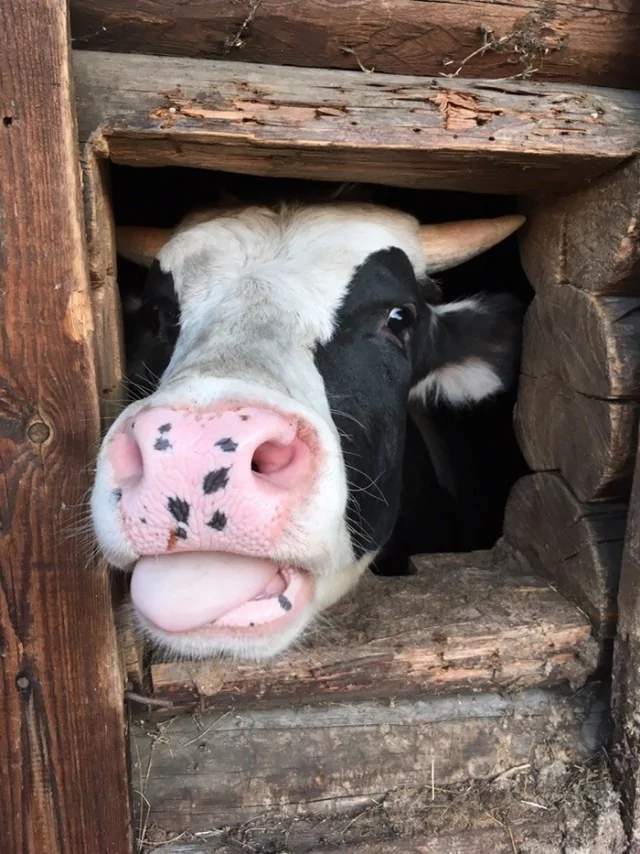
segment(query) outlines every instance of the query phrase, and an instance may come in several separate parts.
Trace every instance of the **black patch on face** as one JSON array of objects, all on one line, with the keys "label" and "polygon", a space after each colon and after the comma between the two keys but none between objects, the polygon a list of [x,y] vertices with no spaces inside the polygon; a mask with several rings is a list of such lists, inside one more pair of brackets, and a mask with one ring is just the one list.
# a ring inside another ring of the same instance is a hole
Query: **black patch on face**
[{"label": "black patch on face", "polygon": [[161,451],[165,450],[172,447],[172,446],[168,439],[160,437],[156,439],[154,445],[154,449]]},{"label": "black patch on face", "polygon": [[141,524],[147,524],[147,522],[146,518],[142,517],[140,517],[139,520]]},{"label": "black patch on face", "polygon": [[222,467],[208,473],[204,478],[203,483],[203,492],[208,495],[225,488],[228,482],[228,473],[231,467]]},{"label": "black patch on face", "polygon": [[240,415],[240,419],[243,421],[245,421],[249,420],[249,416],[247,415]]},{"label": "black patch on face", "polygon": [[169,432],[172,428],[172,425],[169,423],[168,423],[161,425],[158,429],[158,431],[162,434]]},{"label": "black patch on face", "polygon": [[211,518],[207,523],[208,526],[218,531],[222,531],[226,527],[227,521],[227,517],[222,511],[216,511]]},{"label": "black patch on face", "polygon": [[348,490],[347,519],[355,554],[359,558],[366,552],[379,549],[390,537],[399,511],[408,396],[412,378],[413,358],[411,347],[403,349],[381,332],[390,309],[396,306],[415,305],[418,323],[428,311],[411,265],[404,252],[394,248],[372,254],[354,274],[348,292],[337,316],[336,332],[330,342],[316,349],[315,362],[324,381],[333,419],[338,429],[346,468]]},{"label": "black patch on face", "polygon": [[118,488],[116,488],[112,490],[112,495],[116,503],[120,501],[122,497],[122,489]]},{"label": "black patch on face", "polygon": [[[131,399],[139,399],[145,397],[155,389],[172,356],[180,329],[180,309],[172,274],[161,269],[156,259],[148,272],[140,308],[135,312],[125,317],[125,339],[127,343],[127,375]],[[171,424],[161,426],[160,433],[169,431]]]},{"label": "black patch on face", "polygon": [[[511,297],[502,294],[483,298],[481,311],[475,306],[438,314],[427,301],[438,297],[430,282],[417,282],[408,258],[400,249],[393,248],[372,254],[354,273],[346,297],[336,317],[336,332],[330,341],[315,351],[315,361],[325,385],[333,419],[338,429],[346,468],[348,489],[347,520],[356,557],[384,546],[392,534],[401,505],[409,388],[437,369],[475,357],[488,366],[508,386],[514,376],[519,346],[520,311]],[[386,319],[391,308],[415,308],[415,320],[408,335],[400,341],[390,332]],[[421,468],[410,458],[404,468],[423,472],[435,482],[422,485],[423,494],[443,508],[452,504],[439,498],[443,493],[434,464],[427,462]]]},{"label": "black patch on face", "polygon": [[187,538],[187,532],[184,528],[180,527],[177,527],[174,532],[177,537],[181,539],[186,540]]},{"label": "black patch on face", "polygon": [[280,594],[278,598],[278,602],[284,611],[290,611],[292,607],[292,604],[284,594]]},{"label": "black patch on face", "polygon": [[186,500],[175,497],[169,497],[167,506],[170,512],[178,523],[188,524],[190,509],[190,505]]},{"label": "black patch on face", "polygon": [[223,451],[228,453],[233,452],[237,449],[238,445],[229,437],[222,439],[215,443],[215,446],[220,447]]}]

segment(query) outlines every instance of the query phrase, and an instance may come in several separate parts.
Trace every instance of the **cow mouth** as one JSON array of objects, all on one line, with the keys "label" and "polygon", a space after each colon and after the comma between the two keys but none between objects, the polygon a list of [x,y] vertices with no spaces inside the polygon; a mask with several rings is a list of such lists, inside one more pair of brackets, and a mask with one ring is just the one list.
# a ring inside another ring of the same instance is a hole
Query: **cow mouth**
[{"label": "cow mouth", "polygon": [[131,598],[136,609],[148,625],[170,635],[209,634],[272,634],[288,627],[302,616],[312,599],[314,584],[311,575],[300,568],[264,559],[219,552],[184,552],[142,557],[134,568],[131,584]]}]

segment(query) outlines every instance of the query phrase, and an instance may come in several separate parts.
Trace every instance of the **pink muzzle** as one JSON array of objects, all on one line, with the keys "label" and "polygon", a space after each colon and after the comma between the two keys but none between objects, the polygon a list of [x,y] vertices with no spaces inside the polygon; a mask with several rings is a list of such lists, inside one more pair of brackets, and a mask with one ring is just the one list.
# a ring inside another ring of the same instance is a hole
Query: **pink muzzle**
[{"label": "pink muzzle", "polygon": [[269,560],[293,514],[312,490],[318,464],[318,443],[314,429],[295,417],[251,406],[219,405],[212,410],[148,408],[125,422],[111,438],[107,451],[124,532],[132,548],[143,557],[136,566],[132,583],[132,599],[144,616],[166,631],[188,631],[212,623],[221,626],[252,626],[280,619],[293,609],[295,603],[286,595],[301,589],[299,575],[292,567],[281,567]]}]

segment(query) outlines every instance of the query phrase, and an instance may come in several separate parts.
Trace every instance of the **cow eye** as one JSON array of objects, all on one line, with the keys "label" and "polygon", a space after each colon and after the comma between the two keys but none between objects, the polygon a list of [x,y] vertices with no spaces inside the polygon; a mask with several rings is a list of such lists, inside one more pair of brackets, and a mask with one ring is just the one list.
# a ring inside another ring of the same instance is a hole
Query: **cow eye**
[{"label": "cow eye", "polygon": [[416,311],[413,305],[405,305],[392,308],[388,313],[385,324],[385,331],[389,333],[403,345],[405,344],[408,334],[416,319]]}]

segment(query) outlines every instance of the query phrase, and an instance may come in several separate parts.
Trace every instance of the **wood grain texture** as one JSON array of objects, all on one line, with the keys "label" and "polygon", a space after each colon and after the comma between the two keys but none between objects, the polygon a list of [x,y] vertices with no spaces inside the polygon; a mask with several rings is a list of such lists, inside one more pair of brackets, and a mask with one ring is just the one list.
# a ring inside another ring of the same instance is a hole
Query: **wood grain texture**
[{"label": "wood grain texture", "polygon": [[626,520],[627,505],[619,503],[580,504],[557,474],[537,474],[521,478],[512,489],[505,512],[504,536],[508,543],[520,551],[532,569],[552,579],[558,589],[585,612],[593,622],[600,638],[614,637],[617,612],[616,600]]},{"label": "wood grain texture", "polygon": [[[235,827],[250,822],[252,827],[267,829],[270,819],[287,828],[292,820],[314,819],[316,840],[322,837],[322,823],[333,818],[359,815],[395,791],[401,792],[406,811],[420,801],[432,778],[440,797],[443,787],[461,782],[490,779],[518,765],[529,764],[534,772],[555,760],[580,763],[595,747],[585,735],[584,721],[604,713],[587,690],[578,697],[555,691],[530,690],[509,695],[482,694],[385,702],[323,703],[314,706],[240,712],[230,706],[225,714],[179,715],[155,732],[147,720],[132,728],[133,775],[144,780],[144,795],[150,806],[147,823],[164,831],[168,840],[184,832],[199,833],[218,827]],[[359,833],[356,825],[342,840],[345,847]],[[306,850],[292,839],[285,850]],[[284,850],[268,844],[262,849],[257,838],[258,850]],[[381,813],[372,814],[380,823]]]},{"label": "wood grain texture", "polygon": [[525,316],[519,393],[515,417],[516,434],[528,465],[535,471],[559,470],[580,500],[627,499],[630,490],[635,454],[640,392],[640,298],[599,296],[566,284],[546,289],[536,295]]},{"label": "wood grain texture", "polygon": [[430,79],[324,70],[297,69],[239,63],[75,51],[74,61],[81,139],[97,132],[114,162],[143,166],[174,164],[252,174],[327,180],[351,180],[410,187],[508,193],[572,187],[611,169],[639,150],[640,93],[552,84]]},{"label": "wood grain texture", "polygon": [[515,433],[521,450],[529,467],[536,472],[560,472],[580,501],[627,501],[630,492],[633,473],[640,408],[638,402],[600,400],[580,394],[552,375],[529,376],[522,374],[519,379],[518,398],[514,416]]},{"label": "wood grain texture", "polygon": [[553,375],[574,390],[584,395],[611,400],[640,400],[640,297],[610,297],[593,295],[570,285],[564,285],[536,295],[525,317],[522,357],[522,373],[530,376]]},{"label": "wood grain texture", "polygon": [[327,612],[332,629],[325,626],[302,648],[289,651],[286,656],[269,663],[163,662],[152,664],[151,674],[155,697],[171,701],[177,706],[238,708],[307,703],[317,699],[332,700],[411,696],[424,691],[434,694],[462,690],[502,690],[506,688],[583,682],[593,670],[596,648],[587,619],[542,581],[522,574],[500,552],[478,552],[465,555],[423,556],[413,559],[417,574],[400,579],[365,576],[354,596]]},{"label": "wood grain texture", "polygon": [[549,3],[542,0],[481,0],[442,2],[435,0],[314,0],[220,0],[137,0],[134,9],[127,0],[71,0],[74,45],[80,48],[245,61],[289,65],[351,69],[374,68],[379,72],[436,76],[454,73],[463,64],[464,77],[503,78],[523,74],[542,80],[558,80],[609,86],[640,87],[640,66],[636,49],[640,38],[640,14],[633,0],[575,0],[563,3]]},{"label": "wood grain texture", "polygon": [[520,235],[521,256],[524,269],[533,287],[538,290],[555,285],[568,283],[592,292],[609,295],[640,296],[640,159],[635,158],[613,172],[574,193],[559,197],[544,195],[529,199],[523,208],[528,218],[527,226]]},{"label": "wood grain texture", "polygon": [[82,228],[82,208],[67,38],[68,28],[66,4],[57,0],[5,0],[0,7],[0,222],[3,228],[0,249],[0,557],[0,775],[0,851],[27,854],[84,854],[95,851],[123,854],[131,850],[131,838],[122,690],[106,568],[87,565],[87,556],[68,530],[77,519],[89,481],[89,466],[100,434],[93,348],[93,327]]},{"label": "wood grain texture", "polygon": [[618,632],[615,644],[612,701],[612,709],[615,725],[613,760],[613,770],[622,795],[623,815],[629,840],[629,851],[640,851],[640,723],[638,713],[640,706],[640,452],[637,458],[628,518],[628,527],[623,556],[618,600],[619,614]]},{"label": "wood grain texture", "polygon": [[121,304],[116,274],[117,270],[115,231],[109,189],[109,164],[93,145],[84,146],[81,160],[83,177],[85,224],[91,290],[90,291],[94,324],[94,343],[103,427],[108,427],[110,421],[118,415],[126,398],[124,378],[125,364]]}]

